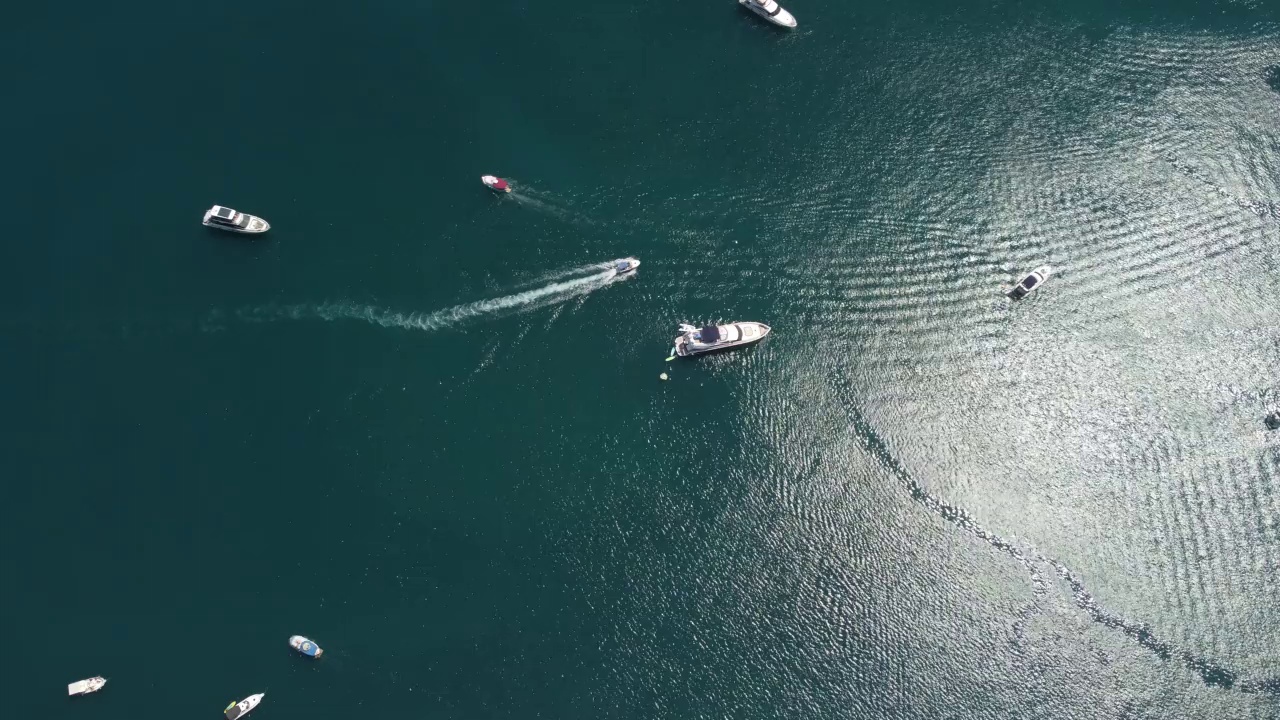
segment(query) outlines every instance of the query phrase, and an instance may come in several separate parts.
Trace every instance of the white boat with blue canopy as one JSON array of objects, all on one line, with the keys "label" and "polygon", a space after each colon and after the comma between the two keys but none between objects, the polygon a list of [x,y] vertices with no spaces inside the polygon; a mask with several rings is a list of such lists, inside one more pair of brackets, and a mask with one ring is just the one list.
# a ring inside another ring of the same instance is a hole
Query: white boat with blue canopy
[{"label": "white boat with blue canopy", "polygon": [[289,645],[300,653],[308,657],[317,658],[323,654],[323,650],[315,643],[304,636],[296,635],[289,638]]},{"label": "white boat with blue canopy", "polygon": [[629,257],[617,261],[614,265],[614,269],[617,275],[622,275],[636,270],[640,266],[640,262],[637,258]]},{"label": "white boat with blue canopy", "polygon": [[751,322],[738,322],[719,325],[707,325],[700,328],[682,323],[679,329],[681,334],[674,339],[674,353],[682,357],[703,354],[748,345],[762,340],[771,332],[771,328],[763,323]]}]

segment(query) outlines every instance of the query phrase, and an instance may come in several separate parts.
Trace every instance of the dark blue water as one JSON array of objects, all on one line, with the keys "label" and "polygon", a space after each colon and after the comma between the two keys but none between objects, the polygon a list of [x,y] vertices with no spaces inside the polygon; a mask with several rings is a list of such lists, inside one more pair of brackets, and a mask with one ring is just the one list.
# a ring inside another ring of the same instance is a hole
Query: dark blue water
[{"label": "dark blue water", "polygon": [[[727,0],[686,3],[244,3],[19,8],[3,32],[7,300],[0,309],[3,430],[0,451],[0,672],[12,716],[101,720],[216,716],[228,701],[267,692],[253,717],[594,718],[1280,718],[1280,436],[1262,424],[1280,389],[1280,8],[1271,2],[853,3],[787,0],[801,27],[781,34]],[[765,321],[775,334],[748,351],[664,363],[678,322]],[[215,202],[266,217],[273,230],[255,241],[203,229],[198,217]],[[1056,273],[1031,299],[1011,306],[1001,289],[1042,263]],[[102,694],[68,700],[63,685],[96,674],[110,678]],[[319,641],[326,655],[310,663],[285,646],[295,632]],[[635,277],[616,278],[600,265],[630,255],[644,261]],[[478,183],[485,172],[510,178],[516,192],[496,198]]]}]

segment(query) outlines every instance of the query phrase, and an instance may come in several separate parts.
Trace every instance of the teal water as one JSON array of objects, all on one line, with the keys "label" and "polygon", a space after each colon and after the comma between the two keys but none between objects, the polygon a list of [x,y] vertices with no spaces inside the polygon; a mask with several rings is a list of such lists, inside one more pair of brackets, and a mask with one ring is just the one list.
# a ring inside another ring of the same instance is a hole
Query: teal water
[{"label": "teal water", "polygon": [[[1243,718],[1280,718],[1280,436],[1261,423],[1280,390],[1280,8],[1271,2],[845,3],[787,0],[801,28],[782,35],[726,0],[691,3],[231,3],[20,8],[7,21],[0,46],[8,76],[6,215],[0,531],[0,673],[12,717],[93,719],[215,717],[228,701],[267,692],[253,718]],[[663,362],[678,322],[766,321],[776,334],[753,349],[690,362]],[[272,233],[251,242],[200,228],[200,213],[215,202],[267,217]],[[1058,270],[1044,290],[1013,308],[999,292],[1016,274],[1046,262]],[[100,673],[111,681],[102,694],[67,700],[64,684]],[[635,278],[609,278],[596,265],[632,254],[644,262]],[[284,645],[294,632],[316,639],[327,653],[311,664]],[[512,178],[517,192],[497,199],[478,184],[484,172]]]}]

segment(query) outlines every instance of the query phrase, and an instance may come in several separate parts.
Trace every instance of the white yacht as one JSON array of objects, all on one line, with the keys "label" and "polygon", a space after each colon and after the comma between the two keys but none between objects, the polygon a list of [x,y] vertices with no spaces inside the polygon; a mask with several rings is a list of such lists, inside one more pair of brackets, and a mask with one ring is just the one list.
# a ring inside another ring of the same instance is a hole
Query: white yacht
[{"label": "white yacht", "polygon": [[99,676],[74,682],[68,685],[68,695],[71,696],[88,694],[96,692],[104,687],[107,682],[105,678]]},{"label": "white yacht", "polygon": [[774,0],[739,0],[740,5],[744,6],[778,26],[789,28],[794,28],[798,25],[795,17],[782,7]]},{"label": "white yacht", "polygon": [[635,258],[629,257],[617,261],[614,265],[614,269],[617,275],[622,275],[636,270],[640,265],[640,261]]},{"label": "white yacht", "polygon": [[266,693],[259,693],[248,697],[238,703],[234,702],[228,705],[224,712],[227,720],[237,720],[245,715],[255,708],[261,701]]},{"label": "white yacht", "polygon": [[699,328],[685,324],[680,325],[679,329],[681,333],[674,341],[675,354],[682,357],[708,353],[750,344],[760,341],[771,332],[771,328],[765,324],[753,322],[738,322],[721,325],[709,325]]},{"label": "white yacht", "polygon": [[1050,277],[1053,271],[1051,266],[1045,265],[1035,269],[1022,278],[1015,286],[1006,291],[1006,295],[1012,300],[1017,301],[1022,299],[1038,288]]},{"label": "white yacht", "polygon": [[237,211],[231,208],[215,205],[204,214],[203,225],[233,232],[252,234],[264,233],[271,228],[269,224],[261,218]]}]

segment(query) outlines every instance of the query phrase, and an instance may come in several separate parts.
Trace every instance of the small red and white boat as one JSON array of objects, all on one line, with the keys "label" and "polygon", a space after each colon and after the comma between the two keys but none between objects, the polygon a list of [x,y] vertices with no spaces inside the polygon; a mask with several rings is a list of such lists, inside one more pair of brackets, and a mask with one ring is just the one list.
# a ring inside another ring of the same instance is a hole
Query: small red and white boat
[{"label": "small red and white boat", "polygon": [[511,186],[506,180],[492,175],[484,175],[481,179],[486,187],[497,192],[511,192]]}]

